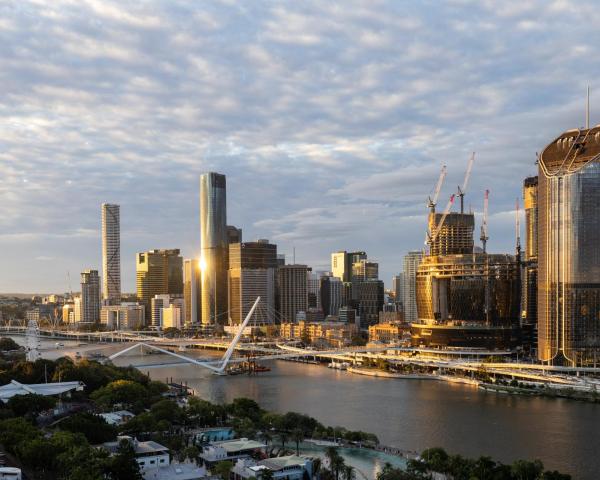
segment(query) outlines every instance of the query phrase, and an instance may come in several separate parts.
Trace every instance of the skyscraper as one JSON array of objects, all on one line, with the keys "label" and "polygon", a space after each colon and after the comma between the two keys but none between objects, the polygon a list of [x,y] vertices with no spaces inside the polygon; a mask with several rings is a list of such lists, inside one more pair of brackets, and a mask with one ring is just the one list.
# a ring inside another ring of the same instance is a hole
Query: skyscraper
[{"label": "skyscraper", "polygon": [[343,251],[339,251],[331,254],[331,269],[333,276],[338,278],[344,282],[348,282],[352,281],[352,272],[353,264],[367,259],[366,252],[362,251],[351,252]]},{"label": "skyscraper", "polygon": [[103,299],[110,304],[119,304],[121,300],[121,279],[120,256],[120,205],[103,203],[101,207],[102,233],[102,291]]},{"label": "skyscraper", "polygon": [[184,298],[184,323],[186,327],[195,326],[201,323],[201,300],[200,277],[200,270],[199,259],[186,259],[184,262],[184,286],[183,290]]},{"label": "skyscraper", "polygon": [[229,277],[229,319],[232,326],[242,323],[257,297],[261,297],[260,307],[256,310],[255,319],[261,323],[275,323],[275,310],[276,281],[277,263],[277,246],[269,243],[265,238],[254,242],[234,243],[229,245],[229,258],[230,268],[228,273]]},{"label": "skyscraper", "polygon": [[224,324],[228,321],[226,314],[228,306],[228,266],[229,246],[226,216],[226,175],[210,172],[200,176],[200,222],[201,260],[202,324]]},{"label": "skyscraper", "polygon": [[323,313],[326,318],[329,315],[337,315],[342,304],[343,283],[339,278],[329,275],[320,277],[320,294],[321,302],[320,302]]},{"label": "skyscraper", "polygon": [[369,261],[366,259],[362,259],[352,264],[352,281],[378,280],[378,263]]},{"label": "skyscraper", "polygon": [[402,271],[401,273],[397,275],[392,277],[392,290],[394,293],[394,302],[398,305],[403,304],[403,297],[404,279],[404,275]]},{"label": "skyscraper", "polygon": [[281,322],[295,322],[297,313],[301,311],[306,313],[308,306],[308,302],[307,279],[309,268],[305,265],[292,264],[279,267],[278,275],[279,298]]},{"label": "skyscraper", "polygon": [[81,272],[81,285],[80,322],[86,324],[91,324],[99,322],[100,318],[100,288],[98,271],[89,269]]},{"label": "skyscraper", "polygon": [[183,260],[178,249],[156,249],[136,254],[136,284],[138,300],[146,307],[146,320],[151,319],[150,308],[150,302],[153,297],[160,294],[179,295],[183,295]]},{"label": "skyscraper", "polygon": [[570,130],[560,135],[546,147],[539,157],[538,189],[538,358],[543,361],[573,365],[596,366],[600,356],[600,142],[600,125],[589,129]]},{"label": "skyscraper", "polygon": [[525,245],[524,258],[522,262],[522,292],[521,317],[523,332],[523,337],[525,346],[530,349],[537,346],[537,304],[538,242],[537,228],[538,208],[537,196],[538,182],[538,176],[526,178],[524,181],[523,190],[523,194],[525,217]]},{"label": "skyscraper", "polygon": [[403,269],[403,278],[404,282],[403,289],[403,295],[404,317],[406,322],[416,322],[418,317],[417,313],[416,292],[416,276],[418,267],[422,260],[422,251],[412,251],[404,256]]}]

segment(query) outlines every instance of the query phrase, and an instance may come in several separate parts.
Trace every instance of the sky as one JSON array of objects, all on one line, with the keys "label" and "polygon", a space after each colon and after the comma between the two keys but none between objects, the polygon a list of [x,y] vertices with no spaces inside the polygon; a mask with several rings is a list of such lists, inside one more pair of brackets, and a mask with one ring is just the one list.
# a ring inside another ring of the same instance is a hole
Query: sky
[{"label": "sky", "polygon": [[535,155],[564,130],[584,125],[586,85],[591,85],[591,123],[600,121],[600,64],[598,57],[600,10],[595,2],[507,1],[252,1],[0,0],[0,292],[61,292],[79,289],[79,271],[101,267],[100,203],[120,203],[123,291],[135,290],[135,252],[156,248],[180,248],[186,258],[199,256],[199,175],[207,170],[227,174],[228,223],[243,228],[244,241],[267,238],[278,245],[278,251],[318,270],[329,269],[331,251],[366,250],[370,258],[380,263],[380,277],[389,286],[407,251],[422,248],[426,225],[426,203],[444,163],[449,170],[439,203],[444,204],[462,181],[471,151],[477,153],[465,203],[476,212],[478,237],[485,188],[490,190],[489,252],[514,252],[515,203],[525,177],[536,173]]}]

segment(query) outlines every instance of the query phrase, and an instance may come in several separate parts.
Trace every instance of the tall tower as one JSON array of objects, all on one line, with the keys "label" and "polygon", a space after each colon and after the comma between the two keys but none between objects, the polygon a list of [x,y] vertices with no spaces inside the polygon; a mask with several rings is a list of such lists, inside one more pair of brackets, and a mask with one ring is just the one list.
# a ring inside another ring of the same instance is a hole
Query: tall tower
[{"label": "tall tower", "polygon": [[228,271],[228,258],[229,252],[226,213],[226,176],[212,171],[201,175],[200,182],[200,228],[201,256],[200,261],[201,271],[202,313],[202,324],[227,324],[228,295],[227,291],[228,285],[227,275]]},{"label": "tall tower", "polygon": [[403,288],[403,297],[404,315],[405,321],[411,323],[417,320],[416,284],[416,274],[423,257],[421,251],[412,251],[404,256],[403,269],[403,277],[404,281]]},{"label": "tall tower", "polygon": [[186,259],[184,262],[184,311],[184,323],[186,327],[196,326],[200,323],[201,307],[200,273],[199,259]]},{"label": "tall tower", "polygon": [[308,304],[308,274],[309,268],[305,265],[292,264],[280,267],[278,271],[278,279],[280,303],[280,312],[282,322],[295,322],[297,313],[301,311],[307,312]]},{"label": "tall tower", "polygon": [[538,356],[541,361],[587,366],[597,366],[600,360],[600,207],[600,125],[589,129],[576,129],[567,131],[560,135],[546,147],[539,157],[538,191]]},{"label": "tall tower", "polygon": [[146,320],[151,318],[150,312],[151,300],[155,295],[166,294],[177,296],[183,295],[183,259],[180,255],[180,249],[158,249],[136,254],[136,284],[138,300],[146,306]]},{"label": "tall tower", "polygon": [[100,318],[100,289],[98,271],[89,269],[81,272],[81,288],[80,319],[81,323],[91,324],[99,322]]},{"label": "tall tower", "polygon": [[522,314],[523,323],[528,324],[535,324],[537,321],[537,271],[538,249],[538,203],[537,199],[538,181],[538,176],[525,178],[523,188],[523,194],[525,217],[525,246],[523,266],[522,301]]},{"label": "tall tower", "polygon": [[110,304],[120,304],[121,298],[121,278],[120,255],[120,205],[103,203],[101,207],[102,229],[102,297]]}]

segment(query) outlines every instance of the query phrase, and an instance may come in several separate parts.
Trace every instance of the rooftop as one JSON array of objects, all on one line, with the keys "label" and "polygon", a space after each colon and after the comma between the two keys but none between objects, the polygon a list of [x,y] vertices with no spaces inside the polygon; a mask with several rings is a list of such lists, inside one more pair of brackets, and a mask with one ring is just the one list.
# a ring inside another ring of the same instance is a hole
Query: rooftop
[{"label": "rooftop", "polygon": [[132,439],[131,437],[124,436],[118,438],[117,441],[103,443],[102,446],[111,453],[116,453],[118,447],[121,440],[126,439],[130,441],[133,445],[135,449],[135,454],[138,456],[147,454],[164,452],[168,452],[168,447],[162,445],[156,442],[152,441],[141,442],[136,439]]},{"label": "rooftop", "polygon": [[259,442],[245,438],[240,438],[242,439],[237,439],[211,443],[211,446],[224,448],[227,453],[232,453],[245,450],[250,450],[264,448],[267,446],[263,443]]},{"label": "rooftop", "polygon": [[144,480],[195,480],[209,476],[208,475],[206,469],[189,463],[183,463],[179,464],[172,464],[160,467],[147,469],[144,473]]},{"label": "rooftop", "polygon": [[287,467],[302,466],[307,462],[307,458],[299,456],[293,455],[288,456],[269,458],[258,462],[258,466],[263,466],[271,470],[275,471],[283,469]]},{"label": "rooftop", "polygon": [[46,383],[40,384],[22,384],[14,380],[12,380],[9,384],[0,386],[0,400],[6,403],[11,397],[18,395],[38,394],[46,396],[57,395],[68,392],[73,390],[80,391],[84,390],[85,384],[79,381]]}]

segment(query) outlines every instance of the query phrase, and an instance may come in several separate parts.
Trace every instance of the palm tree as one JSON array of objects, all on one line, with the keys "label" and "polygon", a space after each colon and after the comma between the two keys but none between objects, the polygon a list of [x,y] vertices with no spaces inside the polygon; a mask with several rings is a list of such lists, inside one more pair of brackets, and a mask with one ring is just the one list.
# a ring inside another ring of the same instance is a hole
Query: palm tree
[{"label": "palm tree", "polygon": [[299,445],[304,439],[304,433],[301,429],[297,428],[291,432],[292,438],[296,445],[296,453],[299,457]]},{"label": "palm tree", "polygon": [[325,453],[328,459],[331,472],[335,475],[336,480],[339,480],[339,476],[342,469],[344,468],[345,464],[343,457],[340,455],[335,447],[328,447]]},{"label": "palm tree", "polygon": [[283,431],[280,431],[278,435],[281,443],[282,445],[282,449],[285,449],[285,444],[288,439],[288,435],[287,432]]},{"label": "palm tree", "polygon": [[268,447],[269,442],[273,440],[273,438],[271,434],[268,430],[265,429],[261,434],[263,440]]},{"label": "palm tree", "polygon": [[344,480],[355,480],[355,472],[354,467],[353,467],[349,465],[345,465],[343,468],[343,476]]}]

